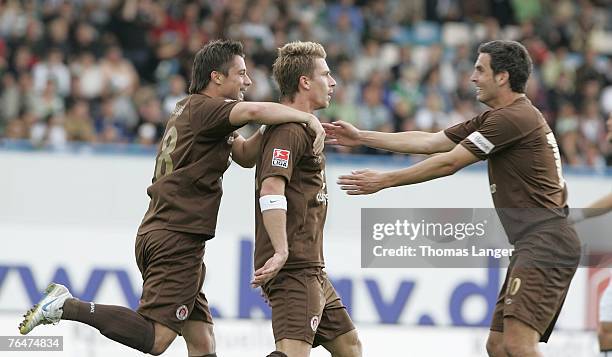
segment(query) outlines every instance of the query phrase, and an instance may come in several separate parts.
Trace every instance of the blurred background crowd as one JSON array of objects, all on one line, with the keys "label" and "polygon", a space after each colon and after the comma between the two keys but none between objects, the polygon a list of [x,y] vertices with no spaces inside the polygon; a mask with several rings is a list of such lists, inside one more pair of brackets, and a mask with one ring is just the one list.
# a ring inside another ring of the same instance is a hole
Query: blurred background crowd
[{"label": "blurred background crowd", "polygon": [[[363,129],[386,131],[415,130],[436,131],[468,119],[486,108],[475,101],[475,89],[469,80],[479,43],[494,39],[515,39],[526,45],[535,63],[527,90],[528,97],[542,111],[557,137],[565,164],[600,168],[612,164],[612,148],[605,142],[605,119],[612,110],[612,3],[607,0],[345,0],[331,1],[277,0],[158,1],[146,0],[0,0],[0,139],[27,140],[37,146],[61,148],[72,142],[155,145],[176,102],[186,95],[194,53],[211,39],[222,38],[241,40],[245,46],[247,67],[253,83],[245,99],[259,101],[276,101],[277,91],[270,75],[277,48],[292,40],[313,40],[325,45],[328,63],[338,83],[331,106],[318,114],[323,121],[345,120]],[[353,152],[380,154],[355,148]]]}]

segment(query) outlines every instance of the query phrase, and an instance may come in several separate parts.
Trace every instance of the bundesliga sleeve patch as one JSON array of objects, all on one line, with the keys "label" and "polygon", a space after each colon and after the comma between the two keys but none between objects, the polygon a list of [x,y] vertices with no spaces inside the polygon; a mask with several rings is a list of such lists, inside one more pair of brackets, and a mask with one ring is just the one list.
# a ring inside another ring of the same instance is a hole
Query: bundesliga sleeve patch
[{"label": "bundesliga sleeve patch", "polygon": [[495,148],[495,145],[489,141],[486,137],[477,131],[476,131],[472,133],[466,138],[470,141],[482,151],[483,153],[488,154]]},{"label": "bundesliga sleeve patch", "polygon": [[288,164],[290,152],[289,150],[285,150],[276,148],[273,151],[272,166],[280,167],[284,168],[288,168]]}]

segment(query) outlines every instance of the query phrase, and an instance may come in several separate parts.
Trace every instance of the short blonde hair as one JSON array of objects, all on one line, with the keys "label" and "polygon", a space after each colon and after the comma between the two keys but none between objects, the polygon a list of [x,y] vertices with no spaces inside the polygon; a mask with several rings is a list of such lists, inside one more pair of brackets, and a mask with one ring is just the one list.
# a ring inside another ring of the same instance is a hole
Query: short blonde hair
[{"label": "short blonde hair", "polygon": [[286,99],[293,101],[298,91],[300,76],[313,76],[316,58],[326,58],[325,50],[321,44],[313,42],[306,42],[296,41],[285,44],[282,48],[278,48],[278,56],[273,65],[273,76],[279,87],[281,100]]}]

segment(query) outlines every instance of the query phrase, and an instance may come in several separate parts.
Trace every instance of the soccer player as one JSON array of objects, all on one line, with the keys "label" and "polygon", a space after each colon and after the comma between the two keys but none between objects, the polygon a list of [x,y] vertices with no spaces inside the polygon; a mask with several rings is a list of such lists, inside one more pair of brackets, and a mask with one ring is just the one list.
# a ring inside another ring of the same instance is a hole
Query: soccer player
[{"label": "soccer player", "polygon": [[[325,179],[325,156],[312,154],[312,141],[301,124],[289,123],[267,128],[263,138],[262,151],[257,164],[256,177],[256,230],[254,287],[260,286],[272,309],[272,327],[277,349],[267,357],[309,357],[311,348],[321,345],[335,356],[344,357],[361,357],[361,346],[354,326],[343,304],[324,271],[323,244],[323,229],[326,217],[328,198]],[[335,84],[325,59],[326,53],[320,44],[309,42],[292,42],[282,47],[273,66],[273,75],[281,90],[281,104],[309,113],[328,106]]]},{"label": "soccer player", "polygon": [[472,119],[436,133],[417,132],[385,133],[361,131],[342,121],[325,126],[331,143],[351,146],[360,144],[396,152],[427,154],[441,153],[405,169],[388,172],[361,170],[340,177],[338,182],[349,195],[371,194],[385,188],[419,183],[453,174],[464,167],[481,160],[488,160],[489,181],[494,203],[509,239],[515,248],[495,309],[486,348],[490,356],[542,356],[538,350],[538,341],[547,342],[564,301],[579,260],[580,246],[574,230],[567,221],[566,186],[563,178],[559,150],[552,132],[539,110],[523,94],[533,64],[524,46],[514,41],[492,41],[481,45],[471,80],[476,86],[477,99],[491,108]]},{"label": "soccer player", "polygon": [[[599,305],[599,322],[600,322],[598,334],[599,345],[601,353],[600,357],[612,357],[612,276],[610,282],[601,297]],[[612,192],[597,200],[584,209],[573,209],[569,217],[571,221],[576,223],[584,220],[602,215],[612,211]],[[607,141],[612,145],[612,113],[610,113],[607,123],[608,129]]]},{"label": "soccer player", "polygon": [[205,295],[201,291],[205,273],[203,259],[206,241],[214,237],[218,210],[222,193],[222,176],[233,158],[241,166],[252,167],[259,152],[262,137],[259,132],[247,140],[236,134],[235,130],[250,122],[269,124],[294,122],[305,125],[318,134],[314,144],[308,148],[318,154],[323,150],[324,130],[315,115],[276,103],[243,102],[243,95],[251,82],[246,70],[242,44],[234,41],[213,41],[204,46],[195,56],[189,96],[179,102],[169,120],[157,154],[154,176],[147,192],[151,199],[149,207],[139,228],[135,244],[136,260],[143,279],[143,291],[137,312],[124,307],[95,304],[74,299],[64,285],[50,284],[40,302],[27,312],[19,327],[21,334],[26,334],[39,324],[55,323],[61,320],[79,321],[97,329],[106,337],[143,352],[158,355],[164,352],[177,335],[181,334],[186,340],[189,356],[215,356],[215,344],[212,325],[212,318]]}]

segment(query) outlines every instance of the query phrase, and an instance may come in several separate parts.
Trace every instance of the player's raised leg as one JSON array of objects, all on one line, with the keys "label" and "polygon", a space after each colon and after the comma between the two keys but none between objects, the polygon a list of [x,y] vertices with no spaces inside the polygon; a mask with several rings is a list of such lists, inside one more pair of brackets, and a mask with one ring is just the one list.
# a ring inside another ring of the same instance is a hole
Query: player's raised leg
[{"label": "player's raised leg", "polygon": [[176,333],[170,330],[171,333],[165,333],[162,329],[156,335],[156,329],[153,322],[126,307],[107,305],[101,305],[90,302],[84,302],[73,298],[67,288],[60,284],[52,283],[47,288],[41,300],[24,315],[25,319],[19,326],[20,332],[25,335],[32,331],[37,326],[43,324],[55,324],[62,320],[70,320],[82,322],[99,330],[101,334],[113,340],[145,353],[158,354],[162,352],[161,347],[169,343],[176,337]]},{"label": "player's raised leg", "polygon": [[51,283],[44,292],[42,299],[23,315],[24,319],[22,323],[19,326],[19,330],[21,334],[26,335],[37,326],[43,324],[55,324],[59,322],[62,316],[64,303],[68,299],[72,298],[71,294],[65,286],[59,284]]}]

